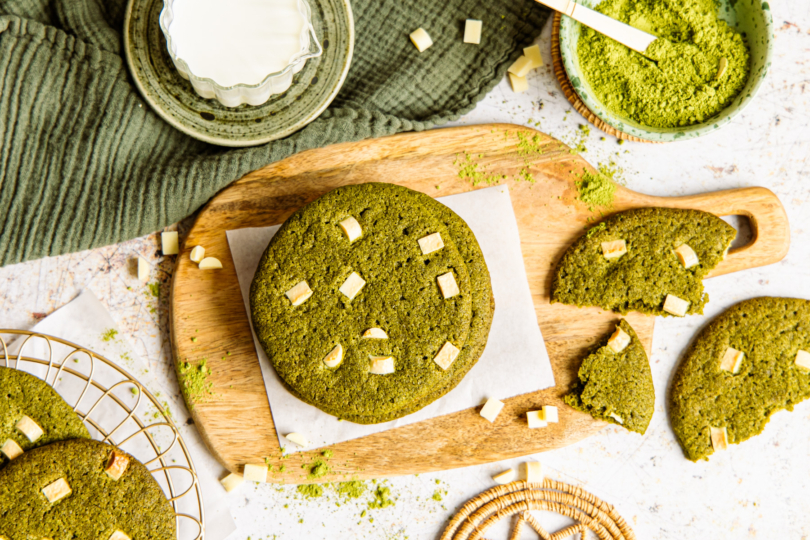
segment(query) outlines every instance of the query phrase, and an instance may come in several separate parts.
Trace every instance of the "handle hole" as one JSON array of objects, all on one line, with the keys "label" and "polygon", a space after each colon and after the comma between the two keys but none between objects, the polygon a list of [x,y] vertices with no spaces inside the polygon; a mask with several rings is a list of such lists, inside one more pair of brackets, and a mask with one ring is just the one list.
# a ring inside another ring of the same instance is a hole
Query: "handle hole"
[{"label": "handle hole", "polygon": [[720,217],[737,230],[737,235],[731,244],[730,251],[734,251],[750,244],[754,238],[753,228],[749,217],[742,215],[730,215]]}]

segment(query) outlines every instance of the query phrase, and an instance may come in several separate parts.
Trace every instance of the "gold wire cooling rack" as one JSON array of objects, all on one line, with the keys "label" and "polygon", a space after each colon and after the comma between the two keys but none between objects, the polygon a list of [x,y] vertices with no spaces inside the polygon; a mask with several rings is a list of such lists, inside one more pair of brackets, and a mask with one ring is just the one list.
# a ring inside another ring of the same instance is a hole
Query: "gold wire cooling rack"
[{"label": "gold wire cooling rack", "polygon": [[[203,540],[205,533],[204,508],[198,477],[186,444],[177,428],[156,397],[125,370],[104,357],[78,345],[57,337],[27,331],[0,329],[0,366],[22,370],[38,376],[57,391],[81,418],[94,438],[126,450],[144,464],[161,487],[175,510],[179,540]],[[62,358],[58,363],[54,357]]]},{"label": "gold wire cooling rack", "polygon": [[[516,516],[509,540],[518,540],[526,523],[544,540],[562,540],[578,534],[580,539],[585,539],[588,531],[592,532],[601,540],[636,540],[635,534],[613,506],[602,501],[590,493],[578,487],[547,478],[541,483],[518,481],[496,487],[480,494],[466,503],[450,522],[439,540],[482,540],[486,531],[500,520]],[[546,531],[535,516],[531,515],[532,510],[551,512],[567,517],[575,523],[553,533]]]}]

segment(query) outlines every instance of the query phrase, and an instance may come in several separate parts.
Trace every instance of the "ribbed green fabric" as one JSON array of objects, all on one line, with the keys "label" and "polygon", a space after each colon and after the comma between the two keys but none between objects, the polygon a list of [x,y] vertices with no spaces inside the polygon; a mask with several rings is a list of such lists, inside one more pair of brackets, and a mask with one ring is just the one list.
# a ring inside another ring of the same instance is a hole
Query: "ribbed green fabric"
[{"label": "ribbed green fabric", "polygon": [[[430,128],[454,119],[468,111],[502,78],[510,62],[538,35],[548,13],[531,0],[353,0],[357,40],[353,62],[344,87],[330,108],[318,119],[291,137],[250,149],[227,149],[195,141],[162,121],[141,98],[128,75],[120,41],[126,0],[0,0],[0,265],[106,245],[146,234],[188,216],[226,185],[251,171],[300,151],[336,143]],[[462,44],[463,23],[468,17],[484,20],[484,36],[480,47]],[[417,27],[427,28],[435,44],[420,55],[407,37]]]}]

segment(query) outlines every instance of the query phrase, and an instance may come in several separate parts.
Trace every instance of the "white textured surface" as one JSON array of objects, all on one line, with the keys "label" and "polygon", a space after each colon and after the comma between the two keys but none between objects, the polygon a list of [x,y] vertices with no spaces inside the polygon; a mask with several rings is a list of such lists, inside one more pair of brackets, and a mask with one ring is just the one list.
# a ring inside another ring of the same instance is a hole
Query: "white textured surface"
[{"label": "white textured surface", "polygon": [[[810,539],[810,402],[774,416],[763,434],[712,458],[712,462],[695,464],[684,460],[668,424],[664,402],[670,374],[690,338],[712,317],[739,300],[762,295],[786,295],[810,298],[810,16],[805,0],[771,2],[776,28],[774,65],[753,105],[726,128],[706,138],[670,145],[618,144],[593,128],[583,156],[595,165],[615,159],[631,189],[657,195],[674,196],[744,186],[764,185],[777,193],[787,210],[792,229],[792,248],[786,259],[777,265],[707,280],[706,286],[711,298],[704,317],[658,319],[651,360],[657,398],[656,413],[644,438],[613,426],[574,446],[531,457],[544,463],[547,475],[580,484],[616,506],[642,539],[701,540],[711,538]],[[0,326],[30,328],[41,314],[48,314],[88,287],[107,305],[122,331],[167,386],[176,387],[168,356],[167,302],[173,257],[159,258],[158,234],[114,246],[0,269]],[[247,485],[227,496],[240,529],[233,537],[242,540],[315,538],[434,539],[457,506],[493,484],[490,476],[523,460],[514,460],[435,474],[397,478],[387,481],[396,505],[362,514],[369,496],[349,502],[329,491],[325,498],[306,501],[293,489],[267,485]],[[552,74],[547,26],[540,41],[546,67],[529,75],[530,91],[514,96],[505,80],[460,123],[505,122],[528,124],[570,143],[579,141],[578,125],[584,121],[565,101]],[[152,282],[160,281],[160,298],[156,298],[128,270],[127,259],[140,251],[154,265]],[[507,538],[493,529],[488,538]],[[439,503],[431,498],[436,491],[445,499]],[[524,538],[537,538],[526,531]]]}]

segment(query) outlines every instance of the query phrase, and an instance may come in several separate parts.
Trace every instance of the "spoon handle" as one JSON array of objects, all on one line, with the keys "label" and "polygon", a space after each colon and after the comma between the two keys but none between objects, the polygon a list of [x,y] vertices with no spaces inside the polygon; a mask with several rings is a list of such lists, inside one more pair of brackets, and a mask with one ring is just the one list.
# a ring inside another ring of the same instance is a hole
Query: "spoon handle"
[{"label": "spoon handle", "polygon": [[574,19],[583,24],[644,55],[649,46],[657,37],[577,3],[572,0],[535,0],[540,3]]}]

